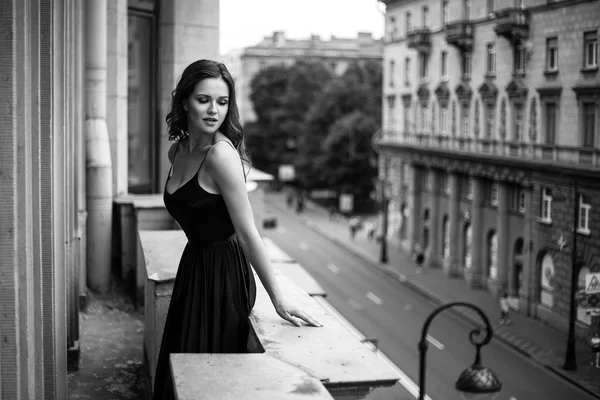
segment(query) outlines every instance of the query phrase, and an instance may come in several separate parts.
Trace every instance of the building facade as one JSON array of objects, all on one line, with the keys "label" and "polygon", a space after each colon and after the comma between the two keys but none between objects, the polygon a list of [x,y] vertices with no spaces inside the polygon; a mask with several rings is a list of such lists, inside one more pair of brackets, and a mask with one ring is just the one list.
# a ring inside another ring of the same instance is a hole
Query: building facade
[{"label": "building facade", "polygon": [[0,116],[2,131],[0,138],[0,305],[2,316],[0,320],[0,399],[67,399],[67,364],[76,368],[79,351],[79,303],[85,297],[86,287],[103,292],[110,291],[112,219],[113,201],[128,193],[160,191],[169,169],[167,154],[168,143],[164,118],[170,106],[171,92],[184,67],[200,58],[218,59],[219,0],[40,0],[36,1],[0,0],[0,77]]},{"label": "building facade", "polygon": [[[528,315],[545,320],[559,328],[567,330],[573,274],[577,280],[579,289],[583,289],[585,273],[600,271],[600,75],[598,71],[598,38],[600,2],[593,0],[560,1],[556,0],[381,0],[386,6],[386,33],[384,49],[383,126],[380,148],[380,175],[389,185],[389,218],[392,238],[406,251],[423,250],[428,267],[443,268],[449,277],[464,279],[471,287],[488,289],[492,296],[507,290],[513,307]],[[575,319],[578,333],[585,335],[597,322],[580,306]]]},{"label": "building facade", "polygon": [[312,35],[310,39],[296,40],[286,38],[284,32],[277,31],[270,37],[266,37],[258,45],[243,49],[241,52],[229,54],[226,58],[227,65],[231,65],[232,73],[236,81],[236,86],[239,94],[238,99],[241,123],[254,121],[256,117],[249,97],[251,92],[250,83],[256,73],[267,66],[279,64],[290,65],[299,60],[317,60],[327,65],[335,75],[342,75],[351,62],[359,60],[382,60],[383,43],[381,39],[374,39],[371,33],[363,32],[358,34],[358,38],[340,38],[333,36],[328,40],[323,40],[317,35]]}]

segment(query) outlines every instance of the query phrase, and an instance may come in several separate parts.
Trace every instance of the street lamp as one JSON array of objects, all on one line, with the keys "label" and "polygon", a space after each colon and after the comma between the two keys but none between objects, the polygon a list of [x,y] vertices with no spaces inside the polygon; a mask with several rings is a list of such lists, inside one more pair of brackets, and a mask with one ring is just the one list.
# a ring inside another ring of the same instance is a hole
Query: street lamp
[{"label": "street lamp", "polygon": [[493,331],[488,318],[480,308],[470,303],[458,301],[448,303],[441,306],[434,310],[427,318],[423,327],[419,344],[420,359],[419,370],[419,400],[425,400],[425,394],[426,353],[428,348],[427,333],[432,320],[440,313],[445,310],[457,306],[470,308],[477,312],[477,313],[485,323],[486,335],[480,342],[475,340],[482,333],[481,328],[477,328],[471,331],[469,335],[469,340],[476,349],[475,359],[472,365],[461,373],[454,387],[462,393],[469,396],[474,395],[489,395],[493,396],[501,390],[502,385],[495,373],[489,368],[483,366],[481,362],[481,356],[480,352],[481,348],[489,343],[493,336]]},{"label": "street lamp", "polygon": [[[573,371],[577,369],[576,354],[575,324],[576,314],[576,310],[575,297],[578,280],[577,245],[577,231],[579,215],[579,203],[578,205],[579,195],[577,180],[574,180],[573,218],[572,235],[571,266],[571,280],[569,313],[568,330],[567,345],[563,370]],[[562,203],[566,203],[566,198],[559,190],[557,195],[553,197],[553,202]]]},{"label": "street lamp", "polygon": [[381,193],[382,215],[382,226],[381,243],[380,262],[385,265],[388,261],[387,237],[388,229],[388,202],[389,202],[386,188],[387,184],[387,157],[384,162],[385,170],[384,179],[381,180]]}]

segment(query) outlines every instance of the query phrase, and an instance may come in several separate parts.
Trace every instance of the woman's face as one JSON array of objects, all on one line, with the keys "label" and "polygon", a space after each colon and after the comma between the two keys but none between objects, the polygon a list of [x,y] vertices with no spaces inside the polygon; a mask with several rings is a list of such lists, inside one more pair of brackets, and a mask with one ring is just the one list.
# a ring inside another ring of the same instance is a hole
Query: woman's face
[{"label": "woman's face", "polygon": [[225,81],[221,78],[206,78],[196,84],[194,89],[188,98],[184,100],[184,109],[186,110],[188,127],[190,134],[197,131],[202,134],[213,134],[219,129],[227,115],[229,104],[229,89]]}]

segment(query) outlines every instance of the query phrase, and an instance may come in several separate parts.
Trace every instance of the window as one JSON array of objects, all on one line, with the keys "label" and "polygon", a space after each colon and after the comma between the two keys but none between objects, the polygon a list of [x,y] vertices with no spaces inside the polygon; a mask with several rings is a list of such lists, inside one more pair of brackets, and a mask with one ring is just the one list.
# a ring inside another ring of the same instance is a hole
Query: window
[{"label": "window", "polygon": [[487,3],[487,9],[488,15],[493,16],[495,12],[495,0],[488,0]]},{"label": "window", "polygon": [[558,41],[557,37],[547,38],[546,45],[546,71],[558,71]]},{"label": "window", "polygon": [[464,53],[462,57],[462,68],[463,74],[466,78],[471,76],[472,54],[471,53]]},{"label": "window", "polygon": [[525,8],[525,0],[515,0],[515,7],[520,8]]},{"label": "window", "polygon": [[430,191],[433,187],[433,171],[425,171],[425,188]]},{"label": "window", "polygon": [[389,86],[393,87],[394,85],[395,66],[395,62],[394,60],[390,60],[389,63]]},{"label": "window", "polygon": [[526,207],[525,200],[526,198],[524,189],[519,189],[517,193],[517,210],[521,213],[525,213]]},{"label": "window", "polygon": [[551,189],[547,188],[542,188],[541,209],[541,220],[548,223],[552,221],[551,216],[552,196]]},{"label": "window", "polygon": [[441,77],[444,78],[447,76],[447,53],[446,51],[442,51],[441,54],[441,63],[440,61],[441,67]]},{"label": "window", "polygon": [[463,9],[463,17],[466,21],[470,20],[471,5],[471,1],[469,0],[464,0]]},{"label": "window", "polygon": [[487,45],[487,73],[490,74],[495,74],[496,72],[496,55],[495,51],[494,44],[491,43]]},{"label": "window", "polygon": [[585,195],[579,195],[579,205],[578,232],[586,234],[590,234],[589,224],[591,205],[591,200],[589,196]]},{"label": "window", "polygon": [[466,180],[466,186],[465,195],[467,199],[473,199],[473,195],[474,187],[473,179],[471,177],[467,177]]},{"label": "window", "polygon": [[451,181],[450,176],[447,172],[445,175],[444,173],[444,180],[443,184],[444,192],[445,193],[449,195],[451,194]]},{"label": "window", "polygon": [[421,107],[421,122],[420,120],[421,125],[421,131],[424,132],[428,132],[428,117],[427,119],[428,113],[428,109],[426,105]]},{"label": "window", "polygon": [[429,26],[429,7],[427,6],[423,6],[422,9],[422,27],[424,28],[428,28]]},{"label": "window", "polygon": [[446,135],[447,131],[447,108],[442,107],[440,110],[440,126],[439,130],[441,135]]},{"label": "window", "polygon": [[404,107],[404,116],[403,114],[404,122],[404,130],[405,134],[408,134],[410,129],[410,105]]},{"label": "window", "polygon": [[411,74],[410,65],[410,58],[406,57],[405,60],[405,86],[410,86],[410,78]]},{"label": "window", "polygon": [[402,175],[402,183],[405,187],[406,186],[409,184],[410,176],[410,165],[408,164],[403,164]]},{"label": "window", "polygon": [[396,20],[395,16],[390,16],[388,20],[389,21],[389,25],[388,30],[390,35],[390,39],[393,40],[396,38],[397,31]]},{"label": "window", "polygon": [[545,103],[545,143],[551,145],[555,144],[556,134],[557,109],[557,105],[554,103]]},{"label": "window", "polygon": [[516,142],[520,142],[524,139],[523,130],[523,105],[519,103],[515,103],[514,108],[514,131],[513,140]]},{"label": "window", "polygon": [[497,206],[498,204],[498,186],[495,182],[491,184],[490,191],[490,204],[493,206]]},{"label": "window", "polygon": [[[523,74],[525,71],[525,49],[522,43],[519,43],[519,44],[515,46],[514,55],[514,69],[515,73]],[[495,66],[494,69],[495,71]]]},{"label": "window", "polygon": [[428,77],[428,55],[424,53],[419,53],[420,71],[420,75],[421,79],[424,79]]},{"label": "window", "polygon": [[469,105],[466,104],[462,106],[462,136],[464,137],[468,137],[469,135]]},{"label": "window", "polygon": [[449,21],[449,7],[448,2],[449,1],[445,0],[442,3],[442,26],[445,28]]},{"label": "window", "polygon": [[485,137],[489,139],[493,139],[495,134],[495,104],[490,103],[485,106],[486,113],[485,118]]},{"label": "window", "polygon": [[598,65],[598,54],[597,33],[596,31],[584,33],[584,68],[596,68]]},{"label": "window", "polygon": [[594,147],[595,143],[595,131],[596,119],[595,110],[596,104],[593,102],[583,102],[583,141],[582,145],[585,147]]},{"label": "window", "polygon": [[411,30],[411,12],[406,12],[406,33],[408,34]]}]

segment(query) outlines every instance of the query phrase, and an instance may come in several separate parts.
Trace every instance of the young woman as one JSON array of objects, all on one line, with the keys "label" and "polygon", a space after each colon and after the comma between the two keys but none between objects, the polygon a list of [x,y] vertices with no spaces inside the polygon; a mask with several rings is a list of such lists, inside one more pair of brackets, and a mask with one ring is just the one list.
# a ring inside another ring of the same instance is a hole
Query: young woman
[{"label": "young woman", "polygon": [[321,326],[318,322],[285,300],[274,276],[266,250],[255,226],[245,184],[249,163],[237,110],[233,79],[223,64],[208,60],[201,60],[193,63],[185,69],[172,94],[172,108],[166,119],[170,140],[176,140],[168,152],[171,168],[165,187],[164,202],[168,211],[177,221],[186,234],[188,241],[180,261],[165,325],[155,378],[153,399],[173,399],[174,395],[169,364],[169,353],[246,353],[250,325],[248,317],[255,301],[256,288],[250,265],[251,263],[268,293],[278,315],[296,326],[301,326],[303,322],[312,326]]}]

